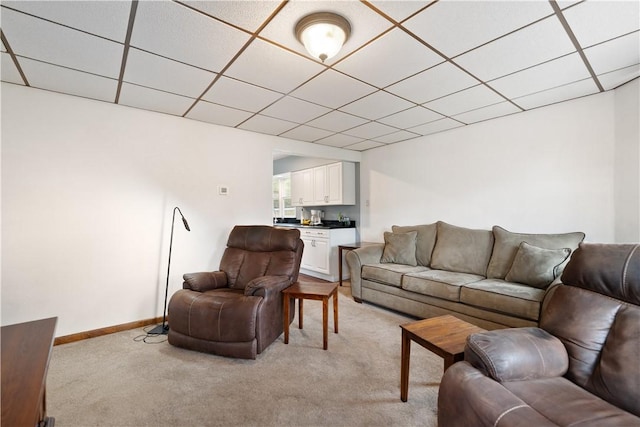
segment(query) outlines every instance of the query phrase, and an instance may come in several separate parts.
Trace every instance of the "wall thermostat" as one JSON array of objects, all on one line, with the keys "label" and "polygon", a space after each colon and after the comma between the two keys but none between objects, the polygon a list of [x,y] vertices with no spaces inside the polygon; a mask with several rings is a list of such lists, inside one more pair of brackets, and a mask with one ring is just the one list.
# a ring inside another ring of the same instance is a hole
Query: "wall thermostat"
[{"label": "wall thermostat", "polygon": [[218,194],[221,195],[228,195],[229,191],[229,190],[228,186],[218,186]]}]

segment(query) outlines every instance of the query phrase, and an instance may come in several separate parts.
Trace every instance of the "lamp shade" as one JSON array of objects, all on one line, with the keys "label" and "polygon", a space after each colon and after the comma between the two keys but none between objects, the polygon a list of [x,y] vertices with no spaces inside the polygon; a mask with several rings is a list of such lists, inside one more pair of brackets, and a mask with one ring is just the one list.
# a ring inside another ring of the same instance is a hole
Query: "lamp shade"
[{"label": "lamp shade", "polygon": [[300,42],[304,45],[309,54],[323,62],[337,54],[349,37],[351,29],[348,21],[344,18],[338,15],[328,12],[319,12],[307,16],[301,19],[296,26],[296,36]]}]

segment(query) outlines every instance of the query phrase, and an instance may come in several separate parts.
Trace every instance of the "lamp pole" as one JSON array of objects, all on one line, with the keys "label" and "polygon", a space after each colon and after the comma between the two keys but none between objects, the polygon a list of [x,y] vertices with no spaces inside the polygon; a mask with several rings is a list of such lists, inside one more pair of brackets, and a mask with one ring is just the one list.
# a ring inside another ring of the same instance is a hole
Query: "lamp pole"
[{"label": "lamp pole", "polygon": [[166,311],[167,305],[168,291],[170,272],[170,268],[172,248],[172,244],[174,228],[176,210],[179,212],[184,226],[187,231],[190,231],[190,228],[185,218],[180,209],[176,206],[173,210],[169,252],[168,259],[167,277],[166,278],[165,294],[162,324],[158,325],[148,332],[148,334],[160,335],[164,335],[168,334],[169,327],[166,323]]}]

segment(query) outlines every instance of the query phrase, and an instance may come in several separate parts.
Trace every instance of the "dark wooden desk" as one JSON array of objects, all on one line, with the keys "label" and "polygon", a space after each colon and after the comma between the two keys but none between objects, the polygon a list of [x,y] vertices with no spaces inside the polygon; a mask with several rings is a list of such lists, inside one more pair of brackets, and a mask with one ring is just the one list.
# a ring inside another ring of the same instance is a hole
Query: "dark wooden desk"
[{"label": "dark wooden desk", "polygon": [[45,388],[47,371],[54,339],[54,334],[57,317],[1,327],[0,331],[1,339],[1,414],[0,425],[5,426],[44,426],[53,427],[55,419],[46,416],[46,407]]},{"label": "dark wooden desk", "polygon": [[339,285],[342,286],[343,284],[343,269],[342,265],[343,255],[343,250],[347,251],[357,249],[361,247],[371,245],[377,243],[371,242],[353,242],[355,243],[343,244],[338,246],[338,257],[339,281]]}]

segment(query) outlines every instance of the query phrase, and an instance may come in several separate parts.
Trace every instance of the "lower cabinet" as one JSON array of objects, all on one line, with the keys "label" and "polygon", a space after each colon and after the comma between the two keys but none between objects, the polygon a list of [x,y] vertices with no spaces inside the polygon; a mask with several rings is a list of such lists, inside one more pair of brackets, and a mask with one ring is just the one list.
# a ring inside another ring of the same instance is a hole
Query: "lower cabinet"
[{"label": "lower cabinet", "polygon": [[[338,281],[338,246],[344,244],[356,242],[356,232],[355,228],[334,229],[324,229],[300,228],[301,238],[304,243],[304,248],[300,272],[315,277],[333,282]],[[343,279],[348,278],[348,269],[343,268]]]}]

